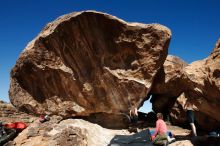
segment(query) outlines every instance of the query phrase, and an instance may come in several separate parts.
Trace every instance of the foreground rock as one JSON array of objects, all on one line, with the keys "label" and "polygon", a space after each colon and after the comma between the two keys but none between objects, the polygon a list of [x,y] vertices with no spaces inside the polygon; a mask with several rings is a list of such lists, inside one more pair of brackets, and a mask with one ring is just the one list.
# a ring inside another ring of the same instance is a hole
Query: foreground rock
[{"label": "foreground rock", "polygon": [[[75,13],[67,14],[48,24],[44,29],[33,41],[29,43],[20,56],[11,72],[10,95],[11,102],[20,110],[30,113],[39,114],[60,115],[64,117],[81,116],[89,116],[90,114],[103,113],[111,114],[120,113],[127,113],[132,104],[139,106],[143,102],[151,87],[154,76],[163,64],[166,57],[171,34],[170,29],[158,24],[151,24],[147,25],[138,23],[127,23],[113,16],[106,14],[93,11],[86,11]],[[115,118],[112,122],[117,122]]]},{"label": "foreground rock", "polygon": [[[129,137],[135,134],[134,133],[130,133],[126,130],[112,130],[104,128],[96,124],[93,124],[83,120],[77,119],[70,119],[61,121],[59,117],[52,116],[50,121],[44,123],[40,123],[36,121],[23,131],[12,141],[8,142],[5,146],[52,146],[50,145],[57,146],[110,146],[123,145],[122,143],[112,144],[112,140],[116,138],[121,139],[123,142],[124,137]],[[191,146],[195,145],[204,146],[211,146],[219,144],[220,140],[215,139],[215,140],[204,137],[200,137],[191,139],[188,135],[190,130],[183,129],[179,127],[175,126],[168,126],[169,130],[171,130],[176,136],[177,141],[169,145],[172,146]],[[142,146],[153,146],[149,140],[144,143],[140,143],[133,141],[130,143],[125,144],[131,146],[137,145]],[[138,132],[140,133],[143,131],[141,130]],[[129,138],[128,141],[132,141]],[[152,129],[154,128],[149,128]]]},{"label": "foreground rock", "polygon": [[[31,116],[24,113],[19,112],[10,104],[4,102],[0,102],[1,114],[0,120],[6,123],[21,121],[28,123],[29,126],[18,135],[14,140],[7,143],[3,146],[39,146],[37,145],[46,146],[52,146],[50,145],[59,146],[91,146],[107,146],[111,145],[111,141],[118,135],[132,135],[135,133],[130,133],[126,130],[114,130],[103,128],[97,124],[93,124],[83,120],[77,119],[71,119],[62,121],[62,117],[56,116],[52,116],[50,121],[44,123],[40,123],[36,118]],[[180,145],[185,146],[191,146],[196,145],[203,146],[212,146],[220,143],[218,139],[209,138],[205,137],[198,137],[200,138],[190,140],[187,136],[190,131],[176,126],[168,126],[168,129],[172,131],[175,135],[181,137],[179,140],[169,145],[174,146]],[[145,146],[152,146],[149,141],[145,143],[141,143]],[[155,128],[149,128],[153,130]]]},{"label": "foreground rock", "polygon": [[128,134],[128,132],[124,130],[111,130],[103,128],[97,124],[93,124],[83,120],[75,119],[76,120],[71,119],[62,121],[59,124],[59,120],[55,117],[52,117],[50,122],[40,123],[37,121],[31,125],[21,133],[18,136],[14,141],[9,142],[8,145],[21,146],[52,146],[50,145],[59,146],[107,146],[110,142],[113,137],[117,134],[124,135]]}]

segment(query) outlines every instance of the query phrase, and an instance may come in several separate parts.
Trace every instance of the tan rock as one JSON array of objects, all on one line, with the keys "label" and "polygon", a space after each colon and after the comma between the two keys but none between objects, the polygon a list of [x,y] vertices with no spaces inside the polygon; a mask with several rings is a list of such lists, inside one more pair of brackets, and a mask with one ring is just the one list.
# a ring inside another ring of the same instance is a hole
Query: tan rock
[{"label": "tan rock", "polygon": [[[189,97],[183,93],[177,99],[174,105],[170,111],[170,114],[171,120],[174,125],[185,126],[189,126],[189,123],[187,122],[186,115],[186,110],[184,110],[184,106],[186,102]],[[205,130],[211,131],[212,130],[219,127],[220,125],[218,121],[214,118],[211,116],[206,114],[206,113],[199,110],[201,108],[199,107],[197,108],[195,104],[194,106],[195,119],[196,123],[200,126],[196,128],[199,128]]]},{"label": "tan rock", "polygon": [[[53,145],[54,146],[112,146],[119,145],[122,143],[116,143],[112,141],[116,139],[124,141],[126,137],[130,137],[135,133],[130,133],[126,130],[113,130],[104,128],[96,124],[91,123],[83,120],[77,119],[70,119],[58,122],[52,117],[51,121],[43,123],[39,123],[37,120],[15,138],[15,140],[7,144],[13,144],[13,146],[39,146],[37,145],[49,146]],[[189,130],[183,129],[179,127],[175,126],[168,126],[168,129],[172,131],[177,137],[177,141],[168,145],[175,146],[190,146],[194,145],[205,146],[212,146],[218,144],[219,140],[214,141],[203,136],[204,137],[191,138],[187,135],[189,134]],[[153,146],[148,140],[146,143],[141,143],[134,140],[134,141],[128,145],[140,145]],[[151,130],[155,130],[155,128],[150,128]],[[141,134],[137,137],[140,138]],[[132,139],[126,139],[129,141]],[[141,132],[141,130],[138,131]]]},{"label": "tan rock", "polygon": [[193,143],[189,140],[180,140],[182,141],[177,141],[173,143],[169,144],[169,146],[194,146],[194,144],[191,144]]},{"label": "tan rock", "polygon": [[196,116],[197,121],[202,129],[210,130],[215,128],[220,127],[220,96],[220,77],[219,72],[220,66],[219,61],[220,63],[220,40],[219,40],[210,56],[204,60],[196,61],[188,65],[183,65],[180,63],[172,63],[173,65],[167,65],[166,61],[164,64],[164,69],[161,69],[155,79],[154,84],[150,93],[153,94],[152,102],[153,104],[153,109],[157,112],[169,113],[171,117],[172,122],[175,124],[183,125],[184,123],[187,124],[186,119],[186,115],[183,109],[186,100],[194,104],[197,109]]},{"label": "tan rock", "polygon": [[11,103],[21,110],[30,113],[39,114],[60,115],[64,117],[79,116],[87,116],[94,113],[108,113],[112,114],[122,112],[127,114],[129,107],[133,104],[139,106],[149,91],[152,85],[153,78],[164,62],[167,55],[167,49],[170,41],[171,33],[169,29],[159,24],[151,24],[129,23],[107,14],[93,11],[84,11],[75,13],[67,14],[48,24],[44,29],[34,40],[29,43],[20,56],[11,72],[10,97]]},{"label": "tan rock", "polygon": [[187,84],[188,90],[184,92],[186,93],[188,99],[197,107],[199,112],[203,113],[205,115],[206,119],[211,119],[203,123],[203,126],[206,122],[206,124],[220,126],[220,96],[219,98],[220,92],[220,74],[218,73],[220,70],[220,59],[219,55],[220,47],[220,40],[219,40],[216,45],[216,46],[213,51],[209,57],[203,60],[194,62],[188,66],[184,69],[184,73],[187,79]]},{"label": "tan rock", "polygon": [[163,111],[164,115],[165,114],[169,113],[169,109],[171,109],[176,100],[176,97],[180,95],[184,90],[186,88],[183,84],[182,80],[183,76],[183,70],[187,65],[184,61],[177,57],[176,56],[168,55],[165,61],[163,66],[157,74],[153,83],[152,90],[151,88],[150,94],[152,94],[151,103],[152,101],[152,107],[155,112],[159,112]]},{"label": "tan rock", "polygon": [[[59,123],[55,122],[52,120],[48,122],[42,123],[37,122],[39,121],[35,121],[35,123],[31,125],[21,133],[16,138],[13,142],[15,146],[40,146],[38,145],[47,146],[52,146],[50,145],[59,146],[106,146],[111,143],[110,142],[114,136],[118,134],[121,135],[129,134],[127,131],[123,130],[112,130],[103,128],[97,124],[93,124],[83,120],[77,119],[68,119],[70,120],[65,120]],[[36,133],[34,134],[29,134],[31,133]],[[31,131],[35,131],[36,132],[31,132]]]},{"label": "tan rock", "polygon": [[[154,81],[154,85],[152,86],[151,93],[154,94],[164,94],[173,97],[177,96],[181,94],[185,87],[183,86],[181,81],[183,77],[183,69],[188,65],[183,60],[177,57],[172,55],[168,55],[163,65],[163,66],[157,74]],[[177,87],[179,88],[176,88]]]}]

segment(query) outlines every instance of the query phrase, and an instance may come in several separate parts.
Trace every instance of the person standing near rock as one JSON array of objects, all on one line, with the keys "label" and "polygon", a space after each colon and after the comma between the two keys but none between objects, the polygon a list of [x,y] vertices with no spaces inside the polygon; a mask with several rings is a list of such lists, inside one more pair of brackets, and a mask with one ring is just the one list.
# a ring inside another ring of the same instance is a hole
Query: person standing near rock
[{"label": "person standing near rock", "polygon": [[129,130],[127,131],[132,132],[133,132],[137,133],[138,131],[137,127],[138,119],[138,112],[136,106],[132,105],[134,106],[131,106],[129,113],[129,123],[130,121],[129,126]]},{"label": "person standing near rock", "polygon": [[136,106],[132,106],[130,110],[129,114],[131,121],[132,124],[136,124],[138,121],[138,114],[137,107]]},{"label": "person standing near rock", "polygon": [[184,104],[184,108],[186,111],[186,116],[188,121],[190,125],[192,130],[193,136],[197,136],[196,128],[194,123],[195,119],[193,107],[193,105],[190,101],[186,101],[185,106]]}]

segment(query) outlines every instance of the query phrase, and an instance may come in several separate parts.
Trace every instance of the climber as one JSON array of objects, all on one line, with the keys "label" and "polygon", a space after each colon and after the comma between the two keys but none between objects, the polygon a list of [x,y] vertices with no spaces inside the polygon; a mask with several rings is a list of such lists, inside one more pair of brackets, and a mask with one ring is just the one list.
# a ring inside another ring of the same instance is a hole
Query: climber
[{"label": "climber", "polygon": [[136,124],[138,121],[138,112],[136,107],[134,106],[132,106],[130,110],[129,114],[131,121],[132,124]]},{"label": "climber", "polygon": [[186,109],[186,113],[187,119],[190,125],[192,130],[193,136],[197,136],[196,128],[194,122],[195,119],[194,114],[193,104],[189,101],[186,101],[186,102],[184,106],[185,111]]},{"label": "climber", "polygon": [[136,106],[132,105],[134,106],[131,106],[129,113],[129,122],[130,122],[129,126],[129,130],[127,131],[132,132],[133,132],[137,133],[138,131],[137,127],[138,117],[138,112]]}]

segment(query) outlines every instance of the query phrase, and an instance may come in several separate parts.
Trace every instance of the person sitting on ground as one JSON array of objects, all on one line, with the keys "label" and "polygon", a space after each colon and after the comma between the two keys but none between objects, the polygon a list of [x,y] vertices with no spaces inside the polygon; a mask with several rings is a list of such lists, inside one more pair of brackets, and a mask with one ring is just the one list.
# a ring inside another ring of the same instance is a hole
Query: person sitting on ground
[{"label": "person sitting on ground", "polygon": [[136,124],[138,121],[138,112],[136,107],[134,106],[132,106],[130,110],[129,115],[131,120],[131,124]]},{"label": "person sitting on ground", "polygon": [[194,114],[193,104],[189,101],[186,101],[185,105],[184,106],[185,111],[186,109],[186,114],[187,120],[189,123],[191,127],[193,136],[197,136],[196,128],[194,122],[195,119]]},{"label": "person sitting on ground", "polygon": [[166,134],[168,133],[166,124],[163,119],[163,114],[161,113],[157,113],[157,116],[158,120],[156,122],[156,128],[154,134],[152,136],[153,144],[160,145],[164,145],[164,146],[168,145],[168,143],[172,142],[176,139],[174,138],[170,138],[169,135]]}]

